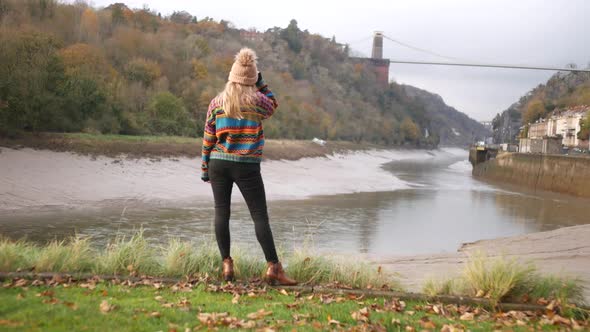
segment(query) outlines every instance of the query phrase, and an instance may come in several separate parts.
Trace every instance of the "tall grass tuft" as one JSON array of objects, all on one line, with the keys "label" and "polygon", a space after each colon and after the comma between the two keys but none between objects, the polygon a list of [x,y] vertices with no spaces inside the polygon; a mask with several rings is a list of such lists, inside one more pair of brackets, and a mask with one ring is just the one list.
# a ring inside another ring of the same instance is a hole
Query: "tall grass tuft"
[{"label": "tall grass tuft", "polygon": [[104,252],[98,256],[98,262],[95,266],[95,272],[99,273],[116,274],[135,273],[139,274],[152,275],[156,276],[161,274],[161,266],[158,262],[156,256],[156,250],[149,245],[143,234],[143,229],[140,229],[128,239],[125,235],[117,235],[114,241],[108,244]]},{"label": "tall grass tuft", "polygon": [[455,279],[437,280],[427,280],[423,286],[423,292],[429,295],[462,295],[486,297],[496,302],[506,300],[519,302],[526,298],[533,300],[542,298],[559,300],[562,304],[571,303],[583,304],[583,296],[584,288],[580,279],[540,275],[533,264],[524,264],[514,259],[509,260],[501,256],[493,258],[488,257],[480,251],[469,257],[461,276]]},{"label": "tall grass tuft", "polygon": [[26,270],[33,268],[35,264],[34,257],[36,256],[37,248],[32,244],[23,240],[12,240],[2,237],[0,240],[0,271],[11,272],[9,271]]},{"label": "tall grass tuft", "polygon": [[74,236],[67,241],[63,240],[60,241],[54,240],[49,243],[40,250],[38,252],[35,262],[35,270],[38,272],[79,272],[91,270],[94,253],[91,249],[89,238],[78,236]]},{"label": "tall grass tuft", "polygon": [[200,265],[200,254],[191,242],[184,242],[177,239],[170,239],[168,245],[161,248],[163,255],[161,263],[162,269],[162,273],[167,276],[177,277],[186,276],[190,276],[199,271]]},{"label": "tall grass tuft", "polygon": [[261,278],[265,272],[267,267],[266,263],[263,259],[255,257],[245,249],[241,248],[237,248],[232,255],[234,260],[234,266],[237,278],[244,279]]},{"label": "tall grass tuft", "polygon": [[430,296],[443,295],[449,295],[460,294],[461,285],[460,287],[460,281],[453,279],[446,279],[442,280],[428,279],[424,284],[422,289],[423,293]]},{"label": "tall grass tuft", "polygon": [[366,262],[353,262],[343,258],[319,255],[306,250],[296,250],[292,255],[288,257],[287,273],[300,282],[306,284],[316,284],[337,283],[357,288],[378,287],[385,285],[393,289],[401,289],[400,285],[382,271],[380,267],[374,266]]}]

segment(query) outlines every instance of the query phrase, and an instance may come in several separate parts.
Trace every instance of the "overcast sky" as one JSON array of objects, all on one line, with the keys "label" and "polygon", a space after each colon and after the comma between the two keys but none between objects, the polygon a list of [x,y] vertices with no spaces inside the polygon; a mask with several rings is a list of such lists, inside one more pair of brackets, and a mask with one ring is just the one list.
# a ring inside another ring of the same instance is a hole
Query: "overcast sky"
[{"label": "overcast sky", "polygon": [[[238,28],[255,28],[262,30],[277,26],[286,27],[291,19],[297,19],[300,29],[330,37],[335,35],[338,42],[349,44],[356,51],[370,56],[373,31],[380,30],[390,37],[444,55],[479,62],[556,66],[561,67],[572,62],[584,67],[590,62],[590,0],[410,0],[402,1],[388,0],[339,1],[327,0],[301,0],[265,2],[225,0],[203,1],[168,0],[95,0],[91,3],[99,8],[114,2],[124,2],[131,8],[148,7],[165,15],[175,11],[185,10],[201,19],[207,16],[230,21]],[[399,83],[410,84],[441,95],[446,103],[478,120],[491,120],[495,114],[505,109],[532,88],[548,79],[554,72],[499,69],[424,66],[391,64],[390,77]],[[384,44],[384,57],[402,60],[446,60],[404,48],[386,40]]]}]

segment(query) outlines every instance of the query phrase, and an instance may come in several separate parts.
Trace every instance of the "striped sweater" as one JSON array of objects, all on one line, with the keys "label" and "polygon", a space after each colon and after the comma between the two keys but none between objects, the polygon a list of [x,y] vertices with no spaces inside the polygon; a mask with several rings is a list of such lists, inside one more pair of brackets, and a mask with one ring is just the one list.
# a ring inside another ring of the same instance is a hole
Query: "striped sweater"
[{"label": "striped sweater", "polygon": [[264,137],[262,125],[262,120],[269,118],[274,112],[278,104],[272,92],[261,78],[256,84],[258,91],[258,101],[256,105],[243,105],[241,109],[243,119],[229,118],[224,112],[220,98],[214,98],[209,105],[203,137],[202,156],[202,172],[201,179],[209,182],[208,165],[210,159],[218,159],[238,162],[257,163],[261,162],[264,143]]}]

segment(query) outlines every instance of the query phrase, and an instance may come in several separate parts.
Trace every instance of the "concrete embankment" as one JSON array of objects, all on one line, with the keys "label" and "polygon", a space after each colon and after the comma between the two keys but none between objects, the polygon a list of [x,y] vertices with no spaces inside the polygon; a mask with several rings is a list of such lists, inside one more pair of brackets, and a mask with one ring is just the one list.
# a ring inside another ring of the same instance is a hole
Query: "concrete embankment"
[{"label": "concrete embankment", "polygon": [[513,153],[503,153],[493,159],[473,165],[473,174],[476,178],[510,184],[523,186],[535,190],[549,191],[577,196],[590,198],[590,158],[582,156],[571,156]]}]

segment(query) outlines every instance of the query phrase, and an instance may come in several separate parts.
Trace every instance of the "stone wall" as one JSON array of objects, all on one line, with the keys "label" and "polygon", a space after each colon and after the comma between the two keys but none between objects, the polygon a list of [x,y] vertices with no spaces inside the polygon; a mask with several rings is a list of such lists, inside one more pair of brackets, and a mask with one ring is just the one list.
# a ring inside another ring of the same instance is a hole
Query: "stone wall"
[{"label": "stone wall", "polygon": [[497,156],[497,158],[474,166],[473,175],[477,178],[524,186],[534,190],[550,191],[577,196],[590,198],[590,158],[582,156],[568,156],[514,153],[505,153]]}]

